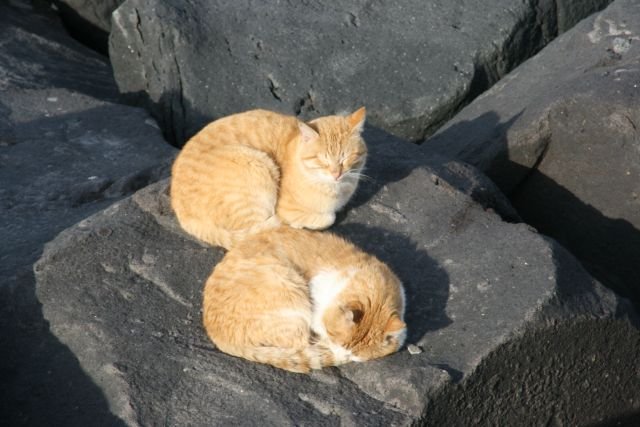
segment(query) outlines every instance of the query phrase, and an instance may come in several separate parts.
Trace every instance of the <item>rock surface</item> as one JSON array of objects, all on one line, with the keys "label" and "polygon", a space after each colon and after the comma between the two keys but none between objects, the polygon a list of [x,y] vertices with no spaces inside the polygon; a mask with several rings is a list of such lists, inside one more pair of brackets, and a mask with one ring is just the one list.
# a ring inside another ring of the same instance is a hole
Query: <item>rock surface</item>
[{"label": "rock surface", "polygon": [[264,1],[257,2],[129,0],[114,13],[109,52],[120,91],[145,104],[160,122],[166,136],[179,146],[208,120],[257,106],[303,116],[323,115],[367,105],[369,122],[410,140],[419,140],[430,134],[460,108],[525,59],[531,56],[557,35],[591,13],[607,5],[611,0],[550,0],[513,2],[509,0],[428,2],[421,1],[356,3],[344,0],[329,3]]},{"label": "rock surface", "polygon": [[558,240],[580,259],[590,272],[603,283],[640,305],[640,264],[638,258],[640,242],[640,89],[640,6],[633,0],[617,0],[605,10],[585,20],[553,42],[540,53],[516,69],[499,83],[467,107],[434,136],[422,145],[424,150],[469,162],[488,174],[511,199],[525,221]]},{"label": "rock surface", "polygon": [[175,151],[163,139],[153,119],[144,110],[111,103],[119,95],[106,61],[69,37],[49,8],[39,9],[27,2],[0,2],[0,219],[0,344],[2,351],[0,405],[0,425],[90,425],[95,418],[113,419],[101,393],[80,369],[74,356],[50,334],[35,295],[32,265],[42,253],[43,245],[62,230],[166,174],[168,161]]},{"label": "rock surface", "polygon": [[[231,425],[246,424],[285,425],[405,425],[418,422],[442,425],[449,410],[458,410],[461,420],[472,411],[459,402],[483,400],[482,392],[468,395],[458,389],[489,371],[491,378],[482,385],[524,388],[518,410],[505,415],[505,406],[484,403],[482,421],[488,424],[518,422],[526,415],[535,425],[552,417],[571,425],[597,422],[627,410],[637,410],[640,403],[633,394],[640,383],[638,354],[640,335],[628,320],[636,321],[627,304],[593,280],[566,250],[522,224],[506,223],[494,212],[513,217],[513,211],[491,182],[466,165],[422,155],[417,147],[370,128],[365,135],[371,151],[367,180],[333,229],[388,263],[405,283],[408,301],[409,343],[423,351],[405,350],[382,360],[297,375],[222,354],[208,341],[200,324],[202,284],[224,253],[219,249],[206,247],[184,234],[177,226],[167,198],[168,181],[157,183],[64,231],[48,245],[36,267],[37,293],[52,330],[77,356],[80,364],[105,394],[112,411],[128,425]],[[616,345],[616,362],[601,366],[602,360],[588,358],[609,349],[600,345],[612,335],[625,339]],[[586,329],[590,333],[572,353],[557,342],[582,336]],[[558,383],[549,378],[549,359],[567,381]],[[602,402],[594,409],[574,404],[585,397]],[[553,393],[539,392],[547,380],[555,386]],[[599,389],[574,388],[585,381]],[[522,379],[516,385],[510,377],[516,373]],[[539,351],[540,343],[556,343]],[[622,376],[629,387],[620,388]],[[599,369],[584,370],[585,364]]]}]

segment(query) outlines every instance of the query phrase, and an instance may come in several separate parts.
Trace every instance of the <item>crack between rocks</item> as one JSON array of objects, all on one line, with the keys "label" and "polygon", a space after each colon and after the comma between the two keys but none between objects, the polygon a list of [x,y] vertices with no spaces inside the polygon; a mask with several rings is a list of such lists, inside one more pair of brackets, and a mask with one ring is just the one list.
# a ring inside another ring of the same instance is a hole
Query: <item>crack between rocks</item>
[{"label": "crack between rocks", "polygon": [[537,171],[539,167],[545,159],[551,145],[552,135],[549,123],[551,113],[548,111],[542,122],[546,124],[544,128],[540,130],[542,148],[535,161],[518,183],[514,187],[512,191],[506,196],[511,200],[518,196],[524,186],[532,175]]},{"label": "crack between rocks", "polygon": [[[182,82],[180,66],[174,53],[173,59],[176,69],[176,76],[178,88],[177,100],[180,111],[181,117],[177,117],[174,119],[174,123],[183,123],[186,116],[186,111],[184,99],[184,90]],[[172,126],[174,130],[174,137],[176,142],[180,141],[186,135],[178,135],[178,131],[176,126]],[[184,134],[184,128],[179,132]],[[175,111],[172,107],[172,112],[176,113]]]},{"label": "crack between rocks", "polygon": [[[550,9],[556,21],[551,23],[545,17],[544,9],[540,6],[540,1],[533,0],[529,2],[531,11],[521,18],[511,31],[500,44],[493,43],[495,50],[487,55],[478,54],[474,60],[474,70],[468,87],[462,91],[452,100],[449,108],[443,107],[441,111],[433,113],[434,120],[424,127],[417,141],[418,145],[422,143],[465,107],[504,78],[509,73],[539,52],[559,35],[557,0],[553,1]],[[520,45],[525,49],[512,49],[512,45]]]}]

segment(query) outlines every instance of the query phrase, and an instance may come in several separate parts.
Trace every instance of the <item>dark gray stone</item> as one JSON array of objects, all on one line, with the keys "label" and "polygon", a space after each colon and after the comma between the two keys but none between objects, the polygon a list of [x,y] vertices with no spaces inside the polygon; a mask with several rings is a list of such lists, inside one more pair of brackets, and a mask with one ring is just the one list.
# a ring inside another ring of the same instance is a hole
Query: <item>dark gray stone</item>
[{"label": "dark gray stone", "polygon": [[585,20],[553,42],[539,54],[519,67],[490,90],[471,104],[421,147],[427,152],[437,153],[473,164],[488,174],[511,199],[525,221],[558,240],[580,259],[590,272],[603,283],[640,305],[640,173],[640,12],[635,1],[617,0],[605,10]]},{"label": "dark gray stone", "polygon": [[[3,102],[19,102],[19,97],[13,95],[13,91],[43,90],[57,88],[107,101],[114,101],[119,97],[110,68],[103,57],[89,50],[69,37],[61,23],[50,8],[38,2],[30,2],[23,0],[12,0],[0,4],[2,8],[0,35],[2,42],[0,50],[0,88]],[[6,107],[1,112],[4,117],[0,123],[6,122]]]},{"label": "dark gray stone", "polygon": [[49,8],[40,9],[29,2],[0,2],[0,331],[1,362],[0,367],[0,425],[113,425],[119,421],[110,412],[102,393],[81,369],[74,355],[50,333],[35,295],[32,265],[41,254],[44,243],[55,237],[57,233],[140,188],[167,175],[168,162],[175,150],[164,142],[155,121],[143,110],[109,102],[119,96],[106,61],[69,37]]},{"label": "dark gray stone", "polygon": [[207,121],[235,112],[260,107],[307,117],[332,113],[365,105],[368,109],[370,123],[411,140],[419,140],[432,133],[460,108],[521,62],[539,50],[562,30],[608,4],[611,0],[529,0],[521,2],[498,0],[479,2],[452,1],[356,2],[347,1],[319,2],[239,1],[235,2],[202,0],[191,1],[129,0],[113,14],[110,55],[119,89],[150,108],[169,138],[180,145]]},{"label": "dark gray stone", "polygon": [[[181,231],[171,211],[167,195],[168,181],[157,183],[64,231],[48,245],[36,267],[37,293],[53,332],[77,355],[79,362],[105,394],[114,413],[129,424],[210,425],[405,425],[429,421],[438,414],[457,409],[461,401],[482,401],[481,393],[466,396],[462,384],[476,384],[484,371],[492,372],[492,382],[483,380],[482,385],[503,384],[510,390],[519,387],[543,387],[550,374],[544,368],[554,361],[568,380],[547,391],[524,393],[520,408],[535,408],[530,420],[553,414],[582,426],[618,415],[621,411],[637,409],[637,400],[627,400],[630,388],[620,389],[620,378],[627,375],[626,386],[639,386],[638,330],[628,322],[635,319],[628,305],[591,278],[574,258],[554,242],[532,231],[527,225],[503,222],[494,212],[514,215],[492,183],[468,166],[422,155],[417,147],[370,128],[366,134],[371,151],[367,179],[333,229],[389,264],[407,288],[409,342],[422,350],[412,354],[406,349],[382,360],[327,369],[303,376],[235,358],[217,351],[207,339],[201,324],[201,291],[205,279],[223,255],[222,249],[205,247]],[[583,360],[589,352],[609,351],[601,344],[612,336],[629,338],[615,345],[617,361],[604,370],[585,370]],[[501,424],[504,406],[497,400],[494,407],[486,401],[482,421],[487,424]],[[577,337],[581,328],[589,330],[592,339],[580,341],[579,352],[566,350],[561,337]],[[596,409],[573,405],[581,398],[597,399],[602,402]],[[513,383],[511,376],[522,371],[517,360],[527,360],[521,383]],[[598,385],[598,390],[571,388],[584,381]],[[543,357],[528,357],[549,341],[557,345],[544,347]]]}]

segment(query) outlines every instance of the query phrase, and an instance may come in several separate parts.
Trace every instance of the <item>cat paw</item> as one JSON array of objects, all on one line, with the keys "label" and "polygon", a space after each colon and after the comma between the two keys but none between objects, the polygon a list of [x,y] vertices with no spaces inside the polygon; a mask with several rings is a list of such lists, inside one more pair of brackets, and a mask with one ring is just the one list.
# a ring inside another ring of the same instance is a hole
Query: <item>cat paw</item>
[{"label": "cat paw", "polygon": [[327,228],[331,226],[335,221],[335,213],[327,213],[325,214],[311,214],[303,216],[298,218],[294,221],[289,222],[289,225],[294,228],[304,228],[314,230],[322,230]]}]

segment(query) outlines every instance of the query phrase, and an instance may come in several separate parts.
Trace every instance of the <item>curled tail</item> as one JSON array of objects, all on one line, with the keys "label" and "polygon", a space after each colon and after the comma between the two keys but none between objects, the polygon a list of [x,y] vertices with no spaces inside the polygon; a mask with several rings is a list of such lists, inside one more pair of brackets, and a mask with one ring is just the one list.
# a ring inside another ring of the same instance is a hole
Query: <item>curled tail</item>
[{"label": "curled tail", "polygon": [[332,366],[338,364],[332,352],[324,346],[312,345],[302,349],[265,346],[254,346],[243,348],[238,356],[257,362],[271,365],[288,371],[300,373],[307,373],[312,369],[319,369],[326,366]]}]

